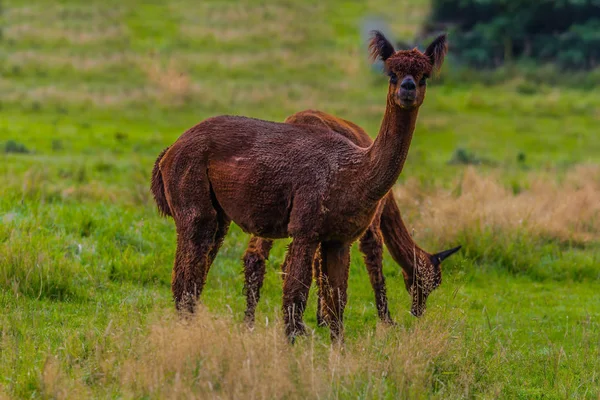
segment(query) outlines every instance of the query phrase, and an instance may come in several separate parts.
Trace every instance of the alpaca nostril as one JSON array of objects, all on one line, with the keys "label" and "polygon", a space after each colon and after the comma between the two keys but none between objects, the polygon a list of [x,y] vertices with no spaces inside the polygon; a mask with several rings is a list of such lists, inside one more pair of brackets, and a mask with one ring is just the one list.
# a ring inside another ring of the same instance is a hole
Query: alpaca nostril
[{"label": "alpaca nostril", "polygon": [[405,78],[407,79],[404,79],[400,86],[402,89],[409,90],[414,90],[416,89],[416,85],[413,79],[409,78]]}]

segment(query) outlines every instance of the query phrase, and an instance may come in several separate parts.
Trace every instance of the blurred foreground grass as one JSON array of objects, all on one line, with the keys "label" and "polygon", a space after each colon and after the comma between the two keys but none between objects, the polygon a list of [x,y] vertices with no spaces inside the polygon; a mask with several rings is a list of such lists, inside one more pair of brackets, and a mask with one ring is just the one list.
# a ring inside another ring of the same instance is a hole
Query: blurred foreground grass
[{"label": "blurred foreground grass", "polygon": [[[278,271],[284,255],[285,241],[279,242],[271,255],[255,333],[245,332],[241,323],[244,304],[240,258],[249,238],[234,226],[210,273],[203,300],[208,309],[190,328],[174,321],[169,286],[175,239],[172,221],[159,218],[149,194],[149,174],[156,155],[186,129],[208,116],[227,113],[277,120],[305,108],[317,108],[353,120],[375,136],[385,106],[386,79],[371,72],[359,34],[361,18],[374,14],[387,15],[392,31],[401,38],[411,38],[427,13],[427,1],[346,3],[330,1],[269,3],[256,1],[227,2],[51,1],[9,1],[3,3],[0,74],[0,397],[214,397],[439,397],[598,398],[600,373],[600,267],[600,140],[596,139],[600,113],[600,100],[593,91],[534,84],[519,74],[502,86],[485,86],[452,79],[453,73],[431,82],[405,169],[396,189],[406,220],[420,243],[432,252],[460,242],[465,250],[445,263],[444,285],[432,295],[427,316],[418,322],[408,315],[408,301],[398,267],[386,255],[385,268],[392,311],[400,326],[387,330],[377,327],[371,289],[359,252],[353,252],[347,323],[348,347],[343,355],[329,348],[326,330],[320,329],[290,350],[281,343],[279,320],[281,287]],[[305,319],[315,327],[314,297]]]}]

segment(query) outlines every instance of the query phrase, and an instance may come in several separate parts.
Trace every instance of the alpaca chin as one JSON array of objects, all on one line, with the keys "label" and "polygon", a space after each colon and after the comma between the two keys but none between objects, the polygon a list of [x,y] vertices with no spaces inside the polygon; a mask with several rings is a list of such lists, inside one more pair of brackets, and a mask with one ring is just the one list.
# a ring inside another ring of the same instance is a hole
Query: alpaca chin
[{"label": "alpaca chin", "polygon": [[422,316],[425,313],[426,307],[424,303],[422,304],[415,304],[414,301],[410,311],[411,315],[418,318]]},{"label": "alpaca chin", "polygon": [[421,317],[425,313],[426,309],[426,303],[429,293],[425,293],[421,288],[417,286],[411,292],[412,301],[410,313],[416,317]]},{"label": "alpaca chin", "polygon": [[416,108],[417,106],[417,104],[415,100],[413,100],[399,99],[397,102],[398,105],[401,109],[406,110],[411,110]]}]

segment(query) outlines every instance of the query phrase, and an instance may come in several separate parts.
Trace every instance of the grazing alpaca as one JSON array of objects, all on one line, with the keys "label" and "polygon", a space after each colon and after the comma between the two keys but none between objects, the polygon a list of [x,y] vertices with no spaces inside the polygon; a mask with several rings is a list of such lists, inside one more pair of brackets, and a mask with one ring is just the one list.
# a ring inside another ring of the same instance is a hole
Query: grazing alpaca
[{"label": "grazing alpaca", "polygon": [[[384,323],[393,324],[388,306],[382,260],[383,256],[383,242],[387,246],[394,260],[401,266],[406,288],[409,293],[417,282],[414,276],[427,277],[434,277],[438,275],[437,270],[441,279],[441,261],[459,250],[461,246],[435,254],[429,254],[415,244],[403,221],[391,190],[381,202],[372,223],[361,237],[359,247],[364,256],[364,259],[375,296],[375,302],[379,318]],[[265,260],[268,259],[273,240],[253,236],[244,255],[245,291],[247,306],[245,314],[245,321],[250,326],[254,324],[256,306],[259,300],[265,272]],[[306,110],[289,116],[284,122],[293,124],[321,126],[342,135],[361,147],[369,147],[373,141],[362,128],[352,122],[315,110]],[[317,323],[323,325],[322,297],[319,289],[319,299],[317,313]],[[318,253],[314,261],[314,275],[318,282],[320,275],[320,257]],[[415,303],[412,307],[421,307],[420,311],[416,309],[410,311],[415,315],[422,315],[426,303]]]},{"label": "grazing alpaca", "polygon": [[[381,58],[390,77],[386,109],[379,135],[369,148],[360,147],[341,135],[321,127],[278,123],[243,117],[223,116],[210,118],[189,129],[171,146],[159,155],[152,174],[152,191],[160,211],[173,217],[177,232],[177,246],[172,282],[172,289],[177,309],[192,312],[204,285],[207,274],[232,220],[246,232],[272,239],[292,237],[285,261],[287,271],[283,289],[283,308],[286,333],[290,339],[306,331],[302,319],[312,278],[312,265],[316,250],[320,245],[321,261],[321,288],[325,305],[325,318],[334,340],[342,338],[351,243],[360,237],[370,224],[383,198],[398,178],[415,128],[418,111],[425,97],[427,77],[442,64],[447,48],[445,35],[437,37],[423,54],[418,49],[397,52],[381,33],[375,31],[370,46],[372,56]],[[412,291],[413,301],[423,305],[427,296],[439,283],[439,274],[415,284]]]}]

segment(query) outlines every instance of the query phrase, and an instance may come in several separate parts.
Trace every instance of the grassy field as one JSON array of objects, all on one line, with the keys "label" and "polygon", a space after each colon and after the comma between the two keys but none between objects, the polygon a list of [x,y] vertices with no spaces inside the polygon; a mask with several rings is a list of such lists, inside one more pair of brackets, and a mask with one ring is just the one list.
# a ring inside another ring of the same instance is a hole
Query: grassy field
[{"label": "grassy field", "polygon": [[[199,317],[188,324],[176,320],[169,286],[176,239],[172,220],[159,218],[149,191],[150,172],[156,155],[191,125],[216,114],[237,114],[278,121],[305,108],[317,108],[354,121],[375,135],[385,107],[386,81],[370,69],[360,31],[362,17],[384,14],[397,38],[411,39],[428,13],[428,1],[384,2],[288,1],[277,4],[259,1],[48,1],[5,0],[2,4],[0,62],[0,398],[306,398],[600,398],[600,138],[600,97],[587,87],[536,85],[518,73],[501,85],[485,86],[447,72],[430,84],[405,168],[395,190],[408,225],[421,245],[432,252],[460,243],[464,250],[444,263],[444,284],[431,295],[427,314],[418,321],[408,314],[410,303],[399,268],[386,253],[385,269],[392,312],[398,327],[378,326],[372,293],[359,251],[353,249],[346,322],[347,346],[343,351],[330,348],[327,329],[318,328],[291,349],[282,337],[280,267],[287,241],[278,242],[270,258],[255,331],[249,333],[242,323],[244,306],[241,260],[249,236],[233,226],[210,272]],[[315,295],[312,291],[306,322],[315,328]]]}]

